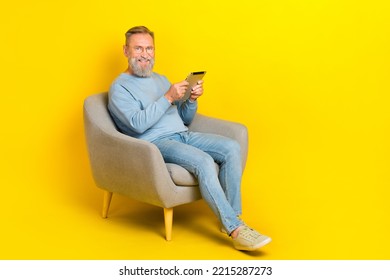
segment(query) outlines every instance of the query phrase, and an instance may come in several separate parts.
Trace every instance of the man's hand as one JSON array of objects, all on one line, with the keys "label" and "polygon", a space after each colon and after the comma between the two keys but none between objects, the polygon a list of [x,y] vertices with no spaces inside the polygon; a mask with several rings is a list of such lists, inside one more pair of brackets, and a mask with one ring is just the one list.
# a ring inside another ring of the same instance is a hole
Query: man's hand
[{"label": "man's hand", "polygon": [[190,101],[194,102],[198,98],[203,94],[203,80],[199,80],[196,85],[191,89],[191,92]]},{"label": "man's hand", "polygon": [[166,92],[165,96],[170,103],[172,103],[177,100],[180,100],[184,95],[188,87],[189,83],[187,81],[183,81],[178,83],[172,84],[168,91]]}]

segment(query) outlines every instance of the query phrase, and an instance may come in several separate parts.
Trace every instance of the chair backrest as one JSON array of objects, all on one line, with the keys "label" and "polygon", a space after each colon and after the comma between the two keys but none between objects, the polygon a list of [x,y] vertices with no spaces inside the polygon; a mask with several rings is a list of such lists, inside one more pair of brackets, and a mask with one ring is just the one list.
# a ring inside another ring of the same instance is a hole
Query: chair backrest
[{"label": "chair backrest", "polygon": [[116,127],[109,113],[107,108],[108,100],[108,93],[100,93],[102,94],[97,94],[87,97],[84,102],[84,116],[91,124],[96,126],[105,131],[112,133],[118,132]]},{"label": "chair backrest", "polygon": [[103,188],[111,183],[109,178],[107,178],[109,173],[106,169],[107,163],[109,159],[108,154],[110,153],[109,149],[115,147],[112,141],[115,136],[121,136],[114,123],[108,111],[107,105],[108,103],[108,93],[103,93],[99,94],[95,94],[90,96],[85,99],[83,108],[84,126],[87,149],[93,177],[97,186]]}]

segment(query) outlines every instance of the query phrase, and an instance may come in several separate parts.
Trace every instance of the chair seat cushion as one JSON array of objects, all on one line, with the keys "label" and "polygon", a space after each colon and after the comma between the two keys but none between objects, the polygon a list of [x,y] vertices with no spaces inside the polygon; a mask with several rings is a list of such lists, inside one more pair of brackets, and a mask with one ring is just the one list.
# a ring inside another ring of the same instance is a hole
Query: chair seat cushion
[{"label": "chair seat cushion", "polygon": [[[196,186],[198,185],[198,181],[196,177],[191,173],[181,166],[174,164],[170,163],[166,163],[167,168],[170,175],[175,185],[182,186]],[[218,164],[215,164],[216,171],[218,172],[219,168]]]}]

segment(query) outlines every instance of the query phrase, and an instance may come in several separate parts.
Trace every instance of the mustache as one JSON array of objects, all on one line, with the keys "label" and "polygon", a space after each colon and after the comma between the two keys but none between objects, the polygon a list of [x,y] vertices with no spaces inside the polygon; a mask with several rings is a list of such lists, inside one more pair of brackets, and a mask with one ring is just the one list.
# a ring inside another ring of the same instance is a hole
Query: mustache
[{"label": "mustache", "polygon": [[149,62],[153,60],[150,58],[141,57],[136,59],[138,60],[136,61],[145,62]]}]

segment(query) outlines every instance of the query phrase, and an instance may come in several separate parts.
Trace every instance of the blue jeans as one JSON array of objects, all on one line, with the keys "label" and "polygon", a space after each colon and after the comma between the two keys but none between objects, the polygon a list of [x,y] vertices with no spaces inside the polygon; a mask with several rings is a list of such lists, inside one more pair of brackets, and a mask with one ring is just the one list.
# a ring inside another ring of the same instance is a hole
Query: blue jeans
[{"label": "blue jeans", "polygon": [[[186,131],[153,141],[161,152],[165,162],[178,164],[196,176],[198,180],[201,194],[203,198],[218,218],[229,234],[243,223],[238,217],[242,213],[241,198],[241,193],[242,163],[239,143],[232,139],[217,135]],[[219,164],[219,174],[216,170],[215,163]]]}]

